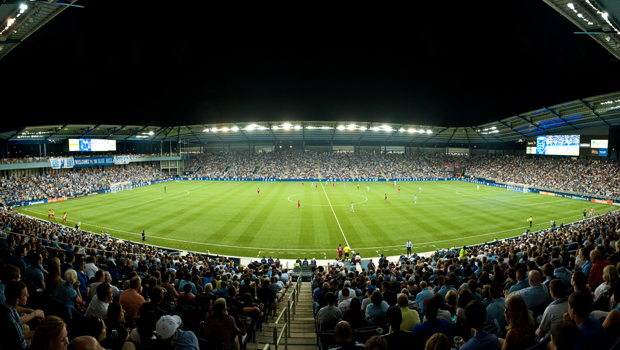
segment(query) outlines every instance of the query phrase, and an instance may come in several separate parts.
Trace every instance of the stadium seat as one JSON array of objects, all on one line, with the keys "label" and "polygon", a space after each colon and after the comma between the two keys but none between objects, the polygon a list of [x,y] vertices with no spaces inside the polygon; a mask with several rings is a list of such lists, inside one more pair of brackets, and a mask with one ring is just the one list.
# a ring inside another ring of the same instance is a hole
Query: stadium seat
[{"label": "stadium seat", "polygon": [[374,335],[381,335],[385,333],[386,333],[384,329],[374,326],[369,326],[367,327],[363,327],[355,329],[353,336],[353,340],[359,343],[363,344]]},{"label": "stadium seat", "polygon": [[547,333],[538,343],[531,347],[526,350],[543,350],[547,349],[547,344],[548,344],[550,340],[551,332],[547,332]]},{"label": "stadium seat", "polygon": [[333,330],[326,331],[322,331],[320,337],[320,343],[317,345],[324,350],[327,350],[329,346],[337,344],[335,337],[335,331]]},{"label": "stadium seat", "polygon": [[206,340],[202,338],[198,337],[199,345],[200,349],[221,350],[225,350],[227,345],[223,342],[218,342]]}]

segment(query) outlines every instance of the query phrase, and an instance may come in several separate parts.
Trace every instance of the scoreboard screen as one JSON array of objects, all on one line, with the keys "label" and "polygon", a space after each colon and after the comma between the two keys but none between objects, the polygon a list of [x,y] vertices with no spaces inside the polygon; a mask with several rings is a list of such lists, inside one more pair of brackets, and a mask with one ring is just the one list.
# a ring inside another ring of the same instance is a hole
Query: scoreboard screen
[{"label": "scoreboard screen", "polygon": [[577,156],[579,155],[580,141],[580,135],[547,135],[543,136],[537,136],[536,149],[536,155],[554,155]]},{"label": "scoreboard screen", "polygon": [[98,139],[69,139],[69,152],[99,152],[116,151],[116,140]]}]

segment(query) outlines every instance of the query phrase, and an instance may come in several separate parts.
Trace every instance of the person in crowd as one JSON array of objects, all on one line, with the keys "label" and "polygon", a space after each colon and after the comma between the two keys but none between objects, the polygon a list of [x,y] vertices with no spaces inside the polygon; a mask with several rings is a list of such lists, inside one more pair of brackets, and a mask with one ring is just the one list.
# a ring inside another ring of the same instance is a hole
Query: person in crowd
[{"label": "person in crowd", "polygon": [[45,289],[45,281],[44,271],[41,267],[43,262],[43,258],[41,254],[33,250],[28,253],[28,258],[29,264],[25,270],[24,277],[38,288]]},{"label": "person in crowd", "polygon": [[370,297],[372,303],[368,305],[365,312],[370,321],[371,325],[374,323],[374,317],[384,317],[389,307],[388,303],[384,300],[381,291],[375,290]]},{"label": "person in crowd", "polygon": [[362,309],[362,304],[360,301],[359,297],[356,296],[351,299],[351,301],[349,305],[349,309],[344,312],[342,318],[347,321],[350,322],[353,320],[365,319],[365,313]]},{"label": "person in crowd", "polygon": [[175,350],[176,348],[174,344],[178,337],[178,330],[181,326],[182,322],[179,316],[173,316],[165,315],[158,319],[155,327],[156,331],[157,337],[152,343],[151,348],[158,350]]},{"label": "person in crowd", "polygon": [[547,287],[541,283],[541,276],[539,270],[531,270],[528,275],[529,287],[524,288],[515,292],[510,295],[517,295],[521,296],[526,303],[528,309],[532,309],[537,306],[543,304],[547,302],[549,293]]},{"label": "person in crowd", "polygon": [[602,295],[605,291],[613,288],[617,281],[619,277],[618,271],[616,267],[612,265],[608,265],[604,267],[602,276],[604,283],[599,284],[596,288],[593,293],[595,300]]},{"label": "person in crowd", "polygon": [[129,335],[129,340],[134,343],[140,346],[148,348],[156,337],[153,336],[158,319],[156,314],[152,311],[147,311],[139,317],[136,321],[136,327],[132,329]]},{"label": "person in crowd", "polygon": [[384,337],[376,335],[374,336],[373,336],[367,341],[365,345],[364,350],[387,350],[389,349],[387,340]]},{"label": "person in crowd", "polygon": [[94,316],[90,317],[86,321],[86,325],[82,328],[85,330],[84,335],[90,336],[94,337],[100,344],[107,336],[107,330],[105,322],[103,318]]},{"label": "person in crowd", "polygon": [[49,273],[46,278],[45,283],[45,287],[46,285],[45,291],[52,296],[57,297],[58,289],[63,281],[61,274],[61,264],[59,259],[55,257],[50,259]]},{"label": "person in crowd", "polygon": [[77,272],[73,269],[68,269],[65,273],[65,279],[60,285],[58,289],[58,299],[64,303],[67,306],[70,317],[72,315],[72,311],[74,308],[79,311],[83,312],[85,303],[82,299],[81,294],[79,287],[80,283],[77,279]]},{"label": "person in crowd", "polygon": [[570,322],[564,321],[560,321],[555,324],[551,330],[550,342],[549,347],[552,350],[572,350],[576,349],[576,344],[579,344],[581,341],[581,332],[578,327]]},{"label": "person in crowd", "polygon": [[464,311],[467,322],[475,332],[470,340],[465,343],[461,348],[463,350],[474,350],[478,349],[493,350],[500,350],[501,348],[498,338],[494,335],[488,333],[483,330],[485,321],[487,317],[486,308],[483,302],[479,300],[473,300],[467,304]]},{"label": "person in crowd", "polygon": [[[51,315],[46,317],[36,330],[30,348],[32,350],[66,350],[70,343],[68,337],[67,326],[61,318]],[[6,345],[3,338],[3,346]]]},{"label": "person in crowd", "polygon": [[336,306],[337,300],[332,292],[328,292],[325,298],[327,305],[319,310],[317,314],[316,320],[316,324],[320,325],[327,322],[336,321],[342,319],[342,313],[340,309]]},{"label": "person in crowd", "polygon": [[336,324],[335,330],[335,339],[338,344],[329,347],[330,350],[360,350],[364,349],[364,345],[355,343],[352,339],[353,337],[353,332],[350,324],[346,321],[341,321]]},{"label": "person in crowd", "polygon": [[582,333],[582,340],[581,344],[584,349],[605,349],[609,347],[609,341],[604,328],[600,321],[590,316],[592,309],[592,297],[590,293],[583,291],[578,291],[571,294],[568,299],[568,311],[563,318],[566,321],[573,321]]},{"label": "person in crowd", "polygon": [[91,336],[82,335],[75,338],[71,341],[71,345],[73,346],[73,350],[104,350],[100,344],[95,337]]},{"label": "person in crowd", "polygon": [[35,317],[42,320],[45,316],[41,310],[37,310],[29,315],[29,319],[21,318],[17,310],[25,306],[29,295],[25,284],[20,281],[10,281],[5,288],[6,303],[0,304],[0,329],[2,329],[2,345],[8,349],[26,349],[27,345],[26,340],[34,337],[34,331],[24,331],[22,324],[31,320]]},{"label": "person in crowd", "polygon": [[415,310],[409,308],[409,300],[405,294],[398,295],[397,303],[399,308],[401,312],[401,317],[402,321],[400,327],[401,330],[408,331],[412,332],[416,324],[420,323],[419,313]]},{"label": "person in crowd", "polygon": [[427,303],[425,309],[426,310],[425,315],[427,321],[415,325],[413,331],[413,332],[422,343],[425,343],[434,333],[442,333],[451,339],[452,335],[449,322],[443,319],[437,317],[437,311],[439,310],[440,304],[438,300],[432,297]]},{"label": "person in crowd", "polygon": [[142,313],[146,311],[153,311],[156,315],[158,319],[163,316],[169,314],[161,308],[161,304],[164,298],[164,291],[162,287],[157,286],[152,289],[150,295],[150,301],[142,304],[139,312]]},{"label": "person in crowd", "polygon": [[388,342],[390,349],[421,348],[421,344],[416,335],[415,335],[410,331],[402,329],[401,326],[403,321],[401,308],[395,306],[389,308],[386,313],[386,317],[387,321],[390,325],[390,333],[385,336],[385,338]]},{"label": "person in crowd", "polygon": [[565,313],[568,312],[568,298],[566,295],[566,286],[563,280],[559,279],[555,279],[551,281],[549,290],[551,298],[554,301],[548,305],[543,314],[539,327],[536,331],[536,335],[541,338],[549,331],[551,330],[554,324],[562,320]]},{"label": "person in crowd", "polygon": [[129,333],[132,329],[127,327],[125,319],[125,314],[119,302],[113,302],[108,306],[106,318],[105,318],[108,331],[108,336],[100,343],[104,348],[114,350],[120,350],[125,342],[127,341]]},{"label": "person in crowd", "polygon": [[204,323],[204,338],[211,341],[225,342],[226,350],[235,349],[240,350],[239,341],[239,337],[240,331],[235,322],[234,318],[228,315],[226,300],[223,298],[218,298],[214,304],[212,313],[206,315]]},{"label": "person in crowd", "polygon": [[128,325],[133,325],[135,319],[137,319],[140,314],[140,309],[142,305],[146,301],[141,294],[142,290],[141,281],[140,277],[136,276],[131,278],[130,283],[130,289],[123,291],[119,300],[120,303],[130,319],[128,321]]},{"label": "person in crowd", "polygon": [[620,283],[616,283],[614,287],[612,296],[611,297],[611,301],[614,307],[611,311],[606,317],[603,323],[603,327],[604,327],[606,331],[610,331],[615,327],[620,324]]},{"label": "person in crowd", "polygon": [[506,300],[504,315],[507,323],[506,329],[507,331],[505,339],[500,339],[500,344],[503,350],[522,349],[526,349],[535,344],[535,323],[533,318],[529,311],[523,298],[519,295],[511,295]]},{"label": "person in crowd", "polygon": [[597,249],[595,249],[590,252],[590,260],[592,263],[588,277],[588,283],[593,291],[602,283],[605,282],[603,277],[604,269],[607,266],[612,265],[608,260],[604,258],[601,251]]},{"label": "person in crowd", "polygon": [[113,302],[113,295],[112,290],[108,284],[102,283],[97,286],[97,293],[91,300],[87,308],[85,316],[88,317],[99,317],[106,320],[109,305]]},{"label": "person in crowd", "polygon": [[5,288],[8,283],[15,281],[20,281],[21,277],[21,273],[19,269],[15,266],[10,264],[5,266],[2,269],[0,273],[0,304],[6,302],[5,293]]},{"label": "person in crowd", "polygon": [[450,350],[450,341],[448,337],[444,334],[442,333],[436,333],[430,337],[426,343],[425,348],[425,350]]}]

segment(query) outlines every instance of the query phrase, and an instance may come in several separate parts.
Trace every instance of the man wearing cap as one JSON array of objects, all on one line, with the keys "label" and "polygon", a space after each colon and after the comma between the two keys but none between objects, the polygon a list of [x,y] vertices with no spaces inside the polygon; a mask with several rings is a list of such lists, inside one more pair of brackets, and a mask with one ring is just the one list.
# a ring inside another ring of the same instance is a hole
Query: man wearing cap
[{"label": "man wearing cap", "polygon": [[[208,340],[222,342],[226,343],[226,350],[235,349],[239,349],[239,340],[237,335],[241,333],[240,332],[236,325],[234,318],[228,315],[227,307],[225,299],[220,298],[215,301],[213,308],[213,314],[206,314],[204,325],[204,338]],[[234,339],[234,349],[232,346]]]},{"label": "man wearing cap", "polygon": [[176,316],[163,315],[157,322],[155,327],[157,335],[157,341],[151,347],[158,349],[168,349],[172,350],[175,349],[173,343],[177,338],[177,330],[182,324],[180,317],[175,315]]}]

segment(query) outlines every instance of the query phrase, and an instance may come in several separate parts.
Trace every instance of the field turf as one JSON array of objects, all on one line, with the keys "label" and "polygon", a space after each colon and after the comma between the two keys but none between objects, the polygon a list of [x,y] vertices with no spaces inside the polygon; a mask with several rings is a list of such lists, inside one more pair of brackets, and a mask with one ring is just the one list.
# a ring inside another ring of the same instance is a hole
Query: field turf
[{"label": "field turf", "polygon": [[[515,192],[484,185],[477,192],[475,184],[453,181],[421,182],[400,182],[401,192],[387,182],[360,183],[359,190],[356,182],[338,183],[333,187],[322,182],[314,189],[310,183],[288,182],[174,181],[110,194],[98,195],[17,209],[23,213],[47,220],[47,209],[53,209],[60,224],[63,211],[68,213],[68,226],[80,220],[83,229],[95,232],[108,231],[112,237],[141,241],[140,233],[145,230],[148,244],[210,253],[248,257],[271,256],[283,258],[331,259],[337,256],[336,246],[347,243],[364,258],[380,254],[397,255],[404,251],[407,238],[412,241],[416,252],[432,251],[440,248],[480,243],[523,234],[529,225],[526,219],[533,215],[533,230],[549,229],[551,219],[558,224],[581,220],[583,210],[594,206],[597,215],[614,210],[615,206],[536,194]],[[354,202],[354,212],[350,211],[350,202]],[[301,200],[301,210],[297,208],[297,200]],[[389,201],[383,200],[386,193]],[[414,194],[418,197],[415,205]]]}]

